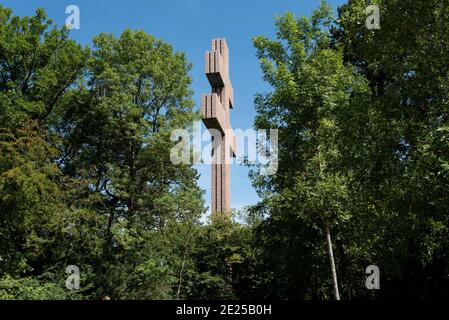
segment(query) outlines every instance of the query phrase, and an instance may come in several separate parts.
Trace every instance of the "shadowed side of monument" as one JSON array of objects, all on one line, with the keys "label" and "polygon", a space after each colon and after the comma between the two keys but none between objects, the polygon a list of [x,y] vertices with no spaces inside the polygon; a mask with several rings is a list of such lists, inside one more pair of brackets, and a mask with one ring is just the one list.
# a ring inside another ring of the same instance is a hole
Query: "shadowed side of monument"
[{"label": "shadowed side of monument", "polygon": [[230,212],[230,157],[235,157],[235,138],[230,123],[230,109],[234,106],[233,95],[233,89],[229,75],[229,50],[225,39],[212,39],[212,51],[205,52],[205,72],[213,91],[209,94],[203,94],[201,104],[201,114],[204,124],[211,133],[212,137],[212,206],[212,213],[219,212]]}]

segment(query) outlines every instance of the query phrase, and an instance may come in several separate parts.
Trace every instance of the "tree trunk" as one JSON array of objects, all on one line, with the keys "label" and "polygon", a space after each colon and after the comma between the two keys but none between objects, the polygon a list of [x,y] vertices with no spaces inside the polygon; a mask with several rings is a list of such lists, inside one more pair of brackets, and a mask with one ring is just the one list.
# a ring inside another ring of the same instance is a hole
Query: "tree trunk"
[{"label": "tree trunk", "polygon": [[184,253],[182,262],[181,267],[181,269],[179,275],[179,281],[177,290],[176,299],[179,300],[180,298],[182,283],[183,274],[185,266],[187,253],[187,248]]},{"label": "tree trunk", "polygon": [[192,238],[193,237],[192,232],[188,232],[189,235],[187,239],[185,244],[185,248],[182,261],[181,268],[179,275],[179,281],[176,295],[176,299],[179,300],[180,298],[182,283],[183,279],[183,275],[187,258],[189,247],[188,247],[190,242]]},{"label": "tree trunk", "polygon": [[334,292],[334,296],[335,300],[340,300],[339,290],[338,287],[337,276],[334,258],[332,244],[331,236],[330,232],[329,227],[326,226],[326,236],[328,249],[328,253],[330,264],[332,277],[332,281]]}]

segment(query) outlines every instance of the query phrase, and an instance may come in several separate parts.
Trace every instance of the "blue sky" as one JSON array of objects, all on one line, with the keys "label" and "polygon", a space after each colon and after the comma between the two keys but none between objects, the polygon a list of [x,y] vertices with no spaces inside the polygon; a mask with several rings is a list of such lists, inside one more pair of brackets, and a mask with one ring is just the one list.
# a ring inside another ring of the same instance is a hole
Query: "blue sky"
[{"label": "blue sky", "polygon": [[[210,48],[212,38],[225,37],[230,50],[230,76],[234,87],[235,105],[231,113],[231,122],[233,127],[245,130],[253,126],[255,114],[253,100],[256,93],[270,91],[269,87],[262,81],[262,77],[252,44],[252,39],[259,34],[275,38],[274,17],[289,11],[299,15],[309,15],[319,4],[321,0],[224,0],[220,1],[204,0],[57,0],[1,0],[1,4],[14,10],[16,15],[32,15],[37,8],[44,8],[51,19],[59,25],[64,24],[67,16],[64,9],[69,5],[78,5],[81,13],[81,29],[72,31],[71,37],[80,43],[90,45],[92,37],[102,32],[112,33],[118,35],[125,29],[140,29],[171,44],[176,51],[184,51],[193,66],[191,73],[193,80],[194,97],[198,108],[201,94],[210,92],[210,87],[204,73],[204,52]],[[248,177],[248,169],[234,164],[231,169],[231,201],[233,209],[257,203],[258,198]],[[201,175],[199,186],[206,191],[205,198],[207,205],[210,206],[210,197],[211,171],[208,165],[196,166]],[[336,12],[337,6],[347,1],[339,0],[327,0]]]}]

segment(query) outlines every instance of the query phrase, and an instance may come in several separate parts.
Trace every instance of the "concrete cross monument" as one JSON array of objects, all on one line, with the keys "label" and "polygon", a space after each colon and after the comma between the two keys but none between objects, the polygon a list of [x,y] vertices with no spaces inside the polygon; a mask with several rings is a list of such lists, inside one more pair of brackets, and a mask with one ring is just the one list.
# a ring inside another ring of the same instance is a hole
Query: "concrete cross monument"
[{"label": "concrete cross monument", "polygon": [[203,95],[201,105],[201,114],[203,122],[211,134],[212,144],[212,213],[219,212],[230,213],[230,157],[235,157],[235,138],[230,123],[230,109],[233,108],[233,88],[229,76],[229,52],[225,39],[212,39],[212,51],[205,52],[205,72],[210,84],[212,88],[212,93]]}]

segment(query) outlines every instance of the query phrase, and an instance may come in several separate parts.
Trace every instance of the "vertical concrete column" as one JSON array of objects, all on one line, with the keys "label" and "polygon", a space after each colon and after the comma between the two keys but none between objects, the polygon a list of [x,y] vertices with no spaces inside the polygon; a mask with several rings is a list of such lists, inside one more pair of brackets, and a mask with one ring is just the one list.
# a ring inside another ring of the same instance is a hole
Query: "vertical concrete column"
[{"label": "vertical concrete column", "polygon": [[[221,137],[213,137],[212,146],[212,184],[211,188],[212,194],[212,213],[217,212],[230,212],[231,207],[230,194],[231,181],[230,180],[230,157],[235,157],[235,152],[234,137],[231,129],[230,120],[230,109],[233,108],[233,90],[229,75],[229,52],[226,39],[212,39],[212,50],[205,53],[205,73],[211,85],[211,90],[212,94],[203,95],[202,100],[201,112],[203,121],[208,129],[217,129],[221,133]],[[232,150],[225,150],[229,148]]]}]

